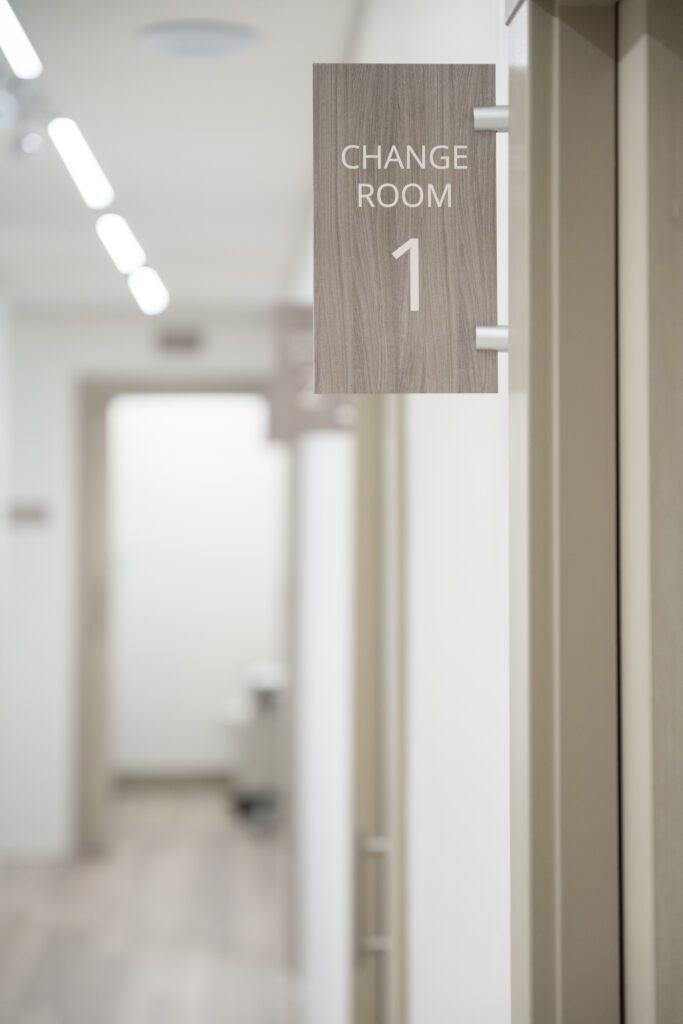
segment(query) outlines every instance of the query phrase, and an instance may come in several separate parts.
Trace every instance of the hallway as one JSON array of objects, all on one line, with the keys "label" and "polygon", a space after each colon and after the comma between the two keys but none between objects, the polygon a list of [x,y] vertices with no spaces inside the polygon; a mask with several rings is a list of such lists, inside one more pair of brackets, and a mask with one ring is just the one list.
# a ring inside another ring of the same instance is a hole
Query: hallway
[{"label": "hallway", "polygon": [[128,783],[118,787],[114,801],[111,856],[65,865],[4,864],[0,869],[0,1024],[284,1024],[287,1018],[287,980],[285,958],[284,886],[286,874],[280,841],[269,833],[253,834],[228,815],[225,792],[219,784]]}]

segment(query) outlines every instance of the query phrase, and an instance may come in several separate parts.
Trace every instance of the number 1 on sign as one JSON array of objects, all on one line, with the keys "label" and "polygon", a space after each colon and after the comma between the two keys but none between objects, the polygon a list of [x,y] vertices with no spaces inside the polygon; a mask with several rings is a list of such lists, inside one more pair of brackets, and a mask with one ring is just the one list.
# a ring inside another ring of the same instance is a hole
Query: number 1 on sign
[{"label": "number 1 on sign", "polygon": [[416,238],[411,238],[391,253],[393,258],[397,260],[407,252],[410,251],[410,259],[409,263],[410,273],[410,312],[420,311],[420,287],[419,272],[420,268],[419,251],[419,240]]}]

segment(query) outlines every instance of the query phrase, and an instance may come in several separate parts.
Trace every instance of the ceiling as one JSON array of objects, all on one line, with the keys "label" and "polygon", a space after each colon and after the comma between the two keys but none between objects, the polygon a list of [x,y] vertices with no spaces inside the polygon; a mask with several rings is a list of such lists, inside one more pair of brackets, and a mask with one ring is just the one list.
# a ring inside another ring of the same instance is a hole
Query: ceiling
[{"label": "ceiling", "polygon": [[[271,306],[282,300],[305,243],[311,183],[311,62],[345,60],[359,0],[61,0],[14,0],[13,5],[46,69],[38,84],[47,111],[75,117],[117,192],[113,210],[124,214],[169,289],[174,308],[222,309]],[[129,308],[132,302],[124,278],[116,272],[94,232],[95,214],[86,208],[49,141],[37,157],[19,157],[8,133],[0,134],[0,282],[19,306]],[[181,19],[225,19],[254,27],[258,39],[240,55],[222,57],[175,57],[158,52],[140,37],[141,29],[151,22]]]}]

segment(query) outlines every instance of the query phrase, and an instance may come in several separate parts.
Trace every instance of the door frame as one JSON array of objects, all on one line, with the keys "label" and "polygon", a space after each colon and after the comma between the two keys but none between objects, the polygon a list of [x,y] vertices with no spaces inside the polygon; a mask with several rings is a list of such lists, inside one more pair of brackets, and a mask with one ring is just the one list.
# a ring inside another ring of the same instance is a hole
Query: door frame
[{"label": "door frame", "polygon": [[355,643],[353,823],[354,919],[353,1024],[405,1024],[408,998],[406,872],[408,851],[406,839],[408,751],[406,733],[406,594],[405,523],[406,501],[405,451],[405,399],[401,396],[364,396],[357,399],[356,574]]},{"label": "door frame", "polygon": [[621,0],[619,7],[619,281],[620,523],[623,818],[624,984],[625,1018],[628,1024],[662,1024],[683,1019],[683,818],[680,793],[683,776],[683,645],[681,629],[683,618],[683,347],[681,343],[683,242],[681,227],[681,156],[683,149],[683,11],[682,4],[655,0]]},{"label": "door frame", "polygon": [[79,519],[77,541],[78,572],[77,629],[78,670],[75,732],[76,746],[74,761],[75,822],[76,850],[82,854],[101,854],[108,846],[107,795],[109,780],[107,693],[106,675],[107,653],[108,525],[107,520],[107,408],[115,397],[130,394],[254,394],[269,400],[262,378],[224,379],[193,377],[180,378],[132,376],[105,380],[83,379],[77,390],[78,471],[77,490]]},{"label": "door frame", "polygon": [[512,1024],[617,1024],[621,1019],[621,962],[618,620],[616,205],[616,14],[612,3],[569,7],[556,0],[516,0],[510,4],[510,326],[509,359],[511,529],[511,714]]}]

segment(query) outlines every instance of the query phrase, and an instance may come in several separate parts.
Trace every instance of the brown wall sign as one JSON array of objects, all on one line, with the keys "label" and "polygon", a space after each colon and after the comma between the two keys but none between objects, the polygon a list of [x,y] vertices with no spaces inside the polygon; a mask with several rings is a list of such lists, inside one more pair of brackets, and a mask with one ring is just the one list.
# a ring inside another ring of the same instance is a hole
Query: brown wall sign
[{"label": "brown wall sign", "polygon": [[496,353],[475,350],[475,326],[496,324],[496,182],[495,133],[473,131],[473,107],[495,105],[495,69],[493,65],[455,65],[323,64],[314,66],[315,329],[315,386],[318,393],[496,392],[497,384]]}]

